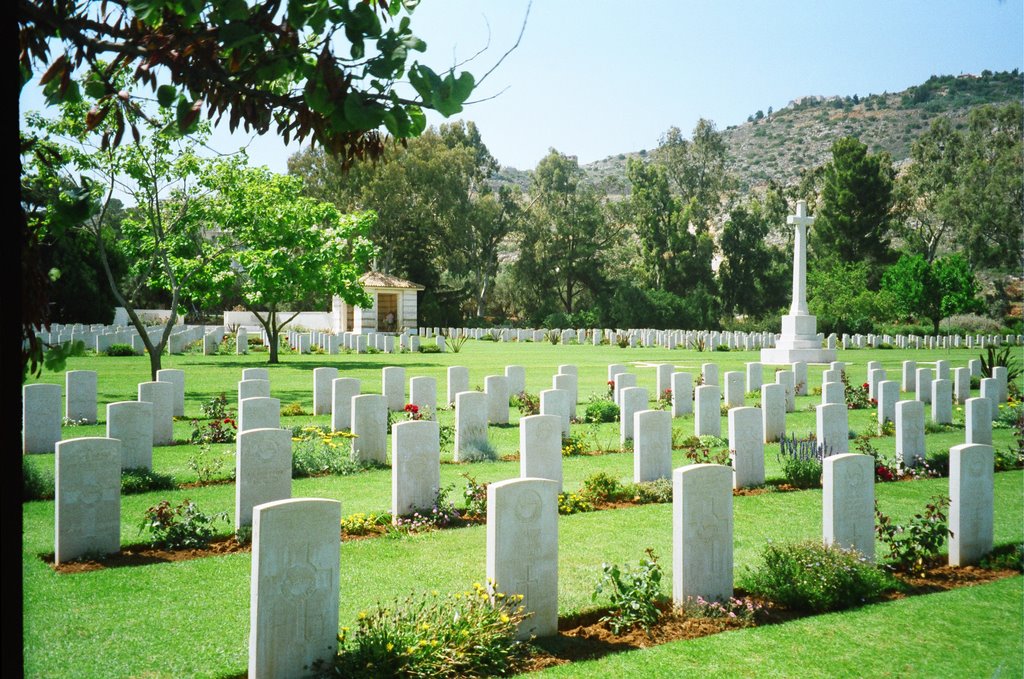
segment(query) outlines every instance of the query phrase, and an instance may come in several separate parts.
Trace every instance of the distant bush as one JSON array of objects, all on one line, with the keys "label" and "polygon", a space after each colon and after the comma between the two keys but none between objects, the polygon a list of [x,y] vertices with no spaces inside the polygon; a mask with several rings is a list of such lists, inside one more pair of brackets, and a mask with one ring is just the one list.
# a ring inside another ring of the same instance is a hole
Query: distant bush
[{"label": "distant bush", "polygon": [[121,481],[121,494],[135,494],[157,490],[171,490],[176,488],[173,476],[169,474],[164,474],[144,468],[131,468],[122,470]]},{"label": "distant bush", "polygon": [[132,346],[128,344],[111,344],[104,353],[107,356],[115,357],[134,356],[136,355]]},{"label": "distant bush", "polygon": [[23,459],[22,464],[23,488],[23,501],[44,500],[54,499],[55,489],[54,475],[40,469]]}]

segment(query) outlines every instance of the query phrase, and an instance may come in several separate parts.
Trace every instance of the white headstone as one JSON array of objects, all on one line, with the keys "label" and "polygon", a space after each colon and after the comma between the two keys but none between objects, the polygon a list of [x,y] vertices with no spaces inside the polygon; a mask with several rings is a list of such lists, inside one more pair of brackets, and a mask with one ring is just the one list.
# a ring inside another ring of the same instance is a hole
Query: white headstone
[{"label": "white headstone", "polygon": [[988,398],[977,397],[967,399],[964,406],[965,410],[965,443],[972,444],[992,445],[992,425],[991,404]]},{"label": "white headstone", "polygon": [[560,419],[553,415],[534,415],[521,418],[519,422],[520,441],[519,445],[520,459],[520,477],[525,478],[544,478],[557,482],[559,491],[562,489],[562,470],[561,439],[562,425]]},{"label": "white headstone", "polygon": [[848,411],[845,404],[829,404],[816,406],[816,436],[819,444],[825,446],[829,453],[834,455],[848,452]]},{"label": "white headstone", "polygon": [[725,405],[730,408],[741,407],[744,405],[745,374],[739,371],[729,371],[724,374],[725,391],[724,389]]},{"label": "white headstone", "polygon": [[761,401],[762,421],[764,433],[764,443],[777,442],[786,432],[785,389],[784,385],[776,384],[763,384],[761,388]]},{"label": "white headstone", "polygon": [[352,441],[352,459],[365,462],[386,462],[387,451],[386,447],[388,422],[387,407],[383,396],[376,394],[362,394],[351,397],[351,432],[355,437]]},{"label": "white headstone", "polygon": [[899,396],[899,383],[894,380],[885,380],[880,382],[877,389],[878,393],[877,418],[880,433],[886,421],[895,423],[896,406]]},{"label": "white headstone", "polygon": [[92,424],[97,422],[97,372],[89,370],[72,370],[65,373],[66,417],[71,420]]},{"label": "white headstone", "polygon": [[333,500],[301,498],[263,504],[254,508],[250,589],[250,619],[248,676],[252,679],[287,679],[301,675],[318,660],[330,661],[337,652],[339,608],[341,503]]},{"label": "white headstone", "polygon": [[495,482],[488,485],[487,523],[486,576],[495,583],[497,590],[507,595],[522,594],[521,605],[528,616],[520,625],[518,637],[525,640],[533,636],[544,637],[557,634],[558,611],[558,484],[552,480],[527,478]]},{"label": "white headstone", "polygon": [[672,466],[672,417],[668,411],[658,410],[641,410],[634,413],[634,482],[638,483],[671,478]]},{"label": "white headstone", "polygon": [[917,387],[916,386],[917,367],[915,361],[903,361],[902,366],[902,391],[909,393],[915,392]]},{"label": "white headstone", "polygon": [[488,447],[488,400],[486,394],[474,391],[464,391],[456,395],[455,404],[454,461],[462,461],[473,458],[475,453]]},{"label": "white headstone", "polygon": [[994,483],[993,479],[994,461],[994,450],[991,446],[980,444],[963,444],[950,448],[950,463],[949,492],[951,500],[949,510],[949,565],[961,566],[975,563],[992,550],[994,535]]},{"label": "white headstone", "polygon": [[321,367],[313,369],[313,415],[323,415],[330,414],[331,410],[332,390],[332,381],[338,377],[338,372],[337,368],[329,367]]},{"label": "white headstone", "polygon": [[146,382],[138,384],[138,400],[152,403],[153,421],[153,445],[158,447],[173,444],[173,394],[174,388],[171,383],[159,381],[157,382]]},{"label": "white headstone", "polygon": [[428,515],[440,488],[440,469],[439,426],[435,421],[427,420],[407,421],[395,423],[392,429],[392,516],[396,518],[418,511]]},{"label": "white headstone", "polygon": [[733,595],[733,534],[732,469],[723,465],[695,464],[673,470],[673,601],[678,606],[698,597],[711,601],[725,601]]},{"label": "white headstone", "polygon": [[719,370],[717,364],[711,363],[705,363],[701,365],[702,382],[702,386],[719,386]]},{"label": "white headstone", "polygon": [[637,377],[634,373],[623,372],[615,375],[614,380],[615,384],[613,397],[616,403],[620,408],[622,407],[621,398],[622,391],[627,388],[637,387]]},{"label": "white headstone", "polygon": [[721,437],[721,402],[720,389],[716,384],[706,385],[695,388],[695,399],[694,420],[696,436],[708,435]]},{"label": "white headstone", "polygon": [[676,372],[671,375],[672,403],[672,417],[679,417],[693,412],[693,380],[691,373]]},{"label": "white headstone", "polygon": [[409,385],[409,402],[419,407],[421,416],[426,415],[426,419],[436,420],[437,400],[437,388],[436,379],[432,377],[420,376],[410,378]]},{"label": "white headstone", "polygon": [[132,401],[122,401],[108,404],[106,410],[106,437],[121,441],[121,469],[137,468],[152,469],[153,430],[152,417],[152,404],[148,402]]},{"label": "white headstone", "polygon": [[22,431],[23,453],[53,453],[55,444],[61,440],[62,415],[61,402],[61,386],[54,384],[30,384],[23,387],[22,407]]},{"label": "white headstone", "polygon": [[808,387],[807,364],[802,361],[795,361],[791,363],[791,368],[794,374],[794,383],[795,395],[807,395],[809,392]]},{"label": "white headstone", "polygon": [[446,399],[448,404],[454,404],[455,400],[456,394],[469,390],[469,379],[468,368],[461,366],[450,366],[447,370],[447,392]]},{"label": "white headstone", "polygon": [[61,441],[55,444],[55,563],[61,564],[89,553],[107,554],[120,551],[120,502],[121,462],[120,441],[111,438],[87,437]]},{"label": "white headstone", "polygon": [[402,411],[406,405],[405,394],[405,369],[402,367],[391,366],[382,368],[382,392],[386,405],[387,409],[393,412]]},{"label": "white headstone", "polygon": [[874,511],[874,462],[872,456],[855,454],[840,454],[827,457],[823,460],[823,537],[825,545],[835,545],[845,549],[854,549],[867,559],[873,561],[875,556],[874,541],[875,516]]},{"label": "white headstone", "polygon": [[671,375],[673,371],[673,364],[658,364],[656,367],[656,398],[661,400],[666,390],[671,390]]},{"label": "white headstone", "polygon": [[763,383],[763,364],[759,362],[749,362],[745,364],[746,372],[746,392],[756,392],[760,390]]},{"label": "white headstone", "polygon": [[785,390],[786,413],[795,411],[795,398],[796,394],[795,387],[795,374],[790,370],[784,370],[776,373],[776,383],[784,386]]},{"label": "white headstone", "polygon": [[952,382],[947,379],[937,379],[932,382],[931,415],[933,421],[942,424],[948,424],[952,423]]},{"label": "white headstone", "polygon": [[962,405],[971,397],[970,392],[970,373],[969,368],[961,367],[953,369],[954,381],[954,399],[957,404]]},{"label": "white headstone", "polygon": [[566,374],[557,374],[552,377],[552,388],[559,390],[567,391],[567,411],[571,416],[575,416],[576,412],[576,405],[578,401],[578,379],[576,375],[568,373]]},{"label": "white headstone", "polygon": [[916,400],[926,403],[931,403],[932,379],[932,369],[926,368],[918,368],[916,371]]},{"label": "white headstone", "polygon": [[526,390],[526,384],[525,367],[517,365],[505,366],[505,376],[508,383],[508,389],[510,394],[518,394]]},{"label": "white headstone", "polygon": [[569,403],[570,397],[568,391],[560,389],[542,390],[539,395],[540,405],[540,414],[557,416],[561,422],[563,438],[568,437],[571,432],[570,410]]},{"label": "white headstone", "polygon": [[765,480],[764,438],[761,408],[747,407],[729,409],[728,418],[728,437],[734,472],[733,488],[753,487],[763,485]]},{"label": "white headstone", "polygon": [[923,403],[918,400],[897,402],[895,408],[895,450],[896,460],[904,466],[914,466],[924,459],[926,451],[925,444],[925,424]]},{"label": "white headstone", "polygon": [[507,424],[509,420],[509,392],[507,379],[503,376],[487,376],[484,383],[485,391],[488,401],[488,424]]},{"label": "white headstone", "polygon": [[337,378],[332,381],[332,396],[331,425],[332,431],[339,431],[351,429],[351,399],[360,393],[360,380],[355,378]]},{"label": "white headstone", "polygon": [[264,380],[269,381],[269,370],[265,368],[247,368],[242,370],[242,380]]},{"label": "white headstone", "polygon": [[634,413],[647,409],[648,405],[648,393],[646,388],[636,387],[626,387],[620,393],[620,440],[622,444],[634,438]]},{"label": "white headstone", "polygon": [[261,504],[290,498],[292,493],[292,443],[290,430],[275,428],[260,428],[240,432],[236,439],[235,526],[236,532],[240,527],[252,525],[254,507]]},{"label": "white headstone", "polygon": [[280,428],[280,399],[265,397],[251,397],[239,401],[238,434],[255,429]]},{"label": "white headstone", "polygon": [[841,382],[825,382],[822,386],[822,399],[821,404],[845,404],[845,385]]}]

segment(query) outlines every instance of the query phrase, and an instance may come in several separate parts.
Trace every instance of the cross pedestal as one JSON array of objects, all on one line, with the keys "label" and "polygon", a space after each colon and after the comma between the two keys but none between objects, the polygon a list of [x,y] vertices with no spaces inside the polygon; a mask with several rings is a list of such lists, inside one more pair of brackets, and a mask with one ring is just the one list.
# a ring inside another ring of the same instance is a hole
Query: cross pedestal
[{"label": "cross pedestal", "polygon": [[806,202],[801,200],[797,204],[796,215],[787,216],[787,223],[795,226],[793,281],[793,298],[790,313],[782,317],[781,335],[774,348],[761,349],[761,362],[768,364],[789,364],[799,361],[807,363],[829,363],[836,360],[836,351],[831,349],[823,349],[817,335],[815,316],[809,314],[806,299],[806,249],[807,229],[815,219],[807,214]]}]

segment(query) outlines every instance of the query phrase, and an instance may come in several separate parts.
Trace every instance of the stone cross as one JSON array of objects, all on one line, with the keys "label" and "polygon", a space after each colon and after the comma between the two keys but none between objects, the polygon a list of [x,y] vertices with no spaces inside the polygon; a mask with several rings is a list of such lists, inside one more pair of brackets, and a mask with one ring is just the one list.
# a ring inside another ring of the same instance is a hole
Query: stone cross
[{"label": "stone cross", "polygon": [[807,241],[807,228],[813,224],[815,218],[808,215],[806,201],[801,200],[797,202],[796,214],[787,216],[787,224],[795,226],[793,282],[793,298],[790,311],[790,315],[809,315],[806,297]]}]

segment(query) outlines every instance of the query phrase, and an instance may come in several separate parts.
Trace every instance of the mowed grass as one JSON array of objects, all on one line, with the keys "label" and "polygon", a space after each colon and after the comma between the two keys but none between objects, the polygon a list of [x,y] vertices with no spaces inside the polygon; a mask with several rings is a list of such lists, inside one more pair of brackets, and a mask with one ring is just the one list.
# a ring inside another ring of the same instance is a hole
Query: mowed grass
[{"label": "mowed grass", "polygon": [[[69,575],[56,575],[39,557],[53,550],[53,502],[34,502],[24,505],[25,671],[28,676],[231,676],[246,670],[251,557],[245,554]],[[556,671],[581,676],[677,676],[689,670],[728,674],[958,676],[976,673],[956,670],[984,651],[983,675],[1007,667],[1020,677],[1021,598],[1019,578],[1013,586],[1003,583],[895,603],[608,658],[588,670],[582,664]],[[363,393],[379,392],[382,366],[404,365],[407,378],[424,374],[438,378],[439,402],[444,402],[446,366],[467,365],[472,388],[483,384],[485,375],[502,374],[505,365],[525,365],[528,392],[544,390],[560,364],[577,365],[580,378],[580,413],[589,394],[605,393],[608,363],[625,363],[655,398],[653,363],[672,362],[678,369],[698,373],[701,362],[716,362],[722,374],[759,359],[756,352],[700,352],[470,341],[460,354],[302,356],[285,354],[281,365],[271,367],[271,395],[312,411],[312,368],[338,366],[340,375],[361,378]],[[475,527],[393,539],[376,539],[343,544],[341,555],[341,625],[352,626],[360,610],[421,590],[459,591],[484,578],[485,530]],[[559,608],[563,615],[592,608],[591,594],[603,562],[634,562],[651,546],[670,573],[671,506],[648,506],[559,517]],[[753,564],[766,540],[784,541],[821,538],[821,492],[815,490],[734,498],[736,573]],[[198,404],[224,391],[232,403],[242,368],[264,366],[266,353],[240,357],[173,356],[163,365],[186,370],[186,417],[201,417]],[[352,476],[294,480],[293,496],[340,499],[343,514],[390,509],[390,471],[376,470]],[[188,497],[208,512],[234,512],[233,484],[122,497],[122,543],[139,542],[138,525],[145,508],[165,498],[176,502]],[[150,378],[145,358],[73,358],[67,368],[97,370],[101,422],[108,402],[135,399],[135,385]],[[1020,542],[1024,536],[1024,473],[996,473],[996,544]],[[949,493],[946,478],[875,486],[880,508],[899,522],[920,511],[931,496]],[[963,351],[839,351],[853,382],[863,382],[867,360],[879,360],[896,380],[902,360],[948,360],[956,368],[977,354]],[[601,471],[626,481],[633,475],[630,452],[564,459],[565,489],[574,491],[588,475]],[[516,461],[442,466],[442,484],[454,484],[456,500],[464,486],[463,472],[487,482],[519,476]],[[196,479],[187,462],[195,446],[177,445],[154,450],[154,467],[184,483]],[[593,448],[618,448],[618,424],[573,426]],[[797,411],[786,416],[789,430],[803,434],[814,429],[814,396],[798,398]],[[490,428],[490,438],[501,456],[518,449],[517,412],[508,426]],[[930,454],[964,441],[962,429],[927,435]],[[850,428],[859,433],[875,430],[874,411],[850,411]],[[64,438],[104,435],[103,425],[64,429]],[[765,447],[769,480],[781,478],[774,445]],[[327,416],[282,417],[283,426],[330,422]],[[53,455],[32,455],[27,461],[52,473]],[[863,665],[859,656],[891,656],[897,646],[900,654],[891,662]],[[680,438],[693,433],[691,415],[673,422]],[[996,446],[1010,446],[1012,439],[1008,429],[994,431]],[[883,452],[893,452],[892,436],[871,441]],[[812,650],[823,643],[836,648],[834,660]],[[822,366],[809,366],[809,383],[819,385]],[[188,422],[177,422],[175,438],[187,439]],[[45,373],[40,380],[61,383],[63,375]],[[681,451],[675,451],[674,466],[688,463]],[[452,412],[440,411],[440,422],[451,424]],[[233,445],[214,447],[233,455]],[[866,634],[880,625],[886,634]],[[913,645],[926,636],[930,645]],[[765,367],[766,382],[774,369]]]}]

